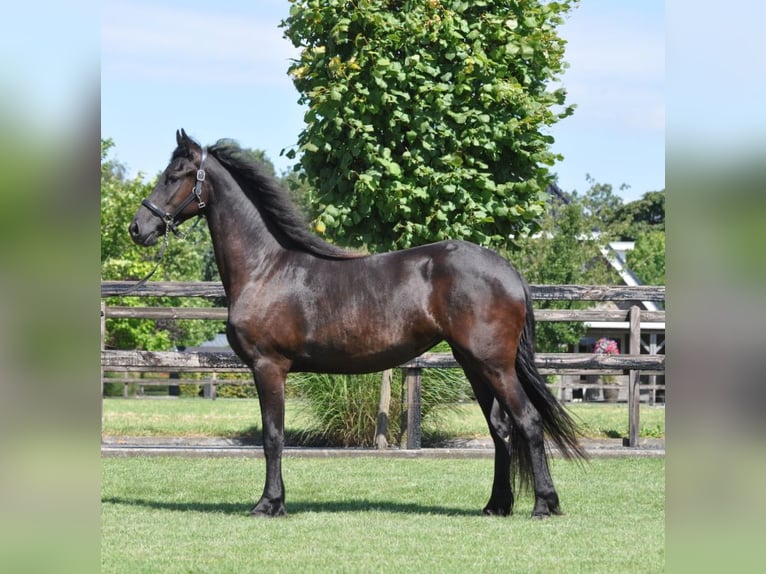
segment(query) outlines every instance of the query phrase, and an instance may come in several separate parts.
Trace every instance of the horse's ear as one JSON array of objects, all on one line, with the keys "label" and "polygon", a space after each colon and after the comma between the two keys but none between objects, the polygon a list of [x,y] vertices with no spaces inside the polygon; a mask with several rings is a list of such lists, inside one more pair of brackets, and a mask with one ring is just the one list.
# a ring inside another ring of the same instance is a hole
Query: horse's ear
[{"label": "horse's ear", "polygon": [[179,130],[178,129],[176,134],[177,144],[185,148],[190,149],[191,145],[189,144],[195,143],[187,134],[183,128]]},{"label": "horse's ear", "polygon": [[176,137],[177,143],[180,149],[184,150],[188,153],[201,152],[201,146],[186,133],[184,129],[177,130]]}]

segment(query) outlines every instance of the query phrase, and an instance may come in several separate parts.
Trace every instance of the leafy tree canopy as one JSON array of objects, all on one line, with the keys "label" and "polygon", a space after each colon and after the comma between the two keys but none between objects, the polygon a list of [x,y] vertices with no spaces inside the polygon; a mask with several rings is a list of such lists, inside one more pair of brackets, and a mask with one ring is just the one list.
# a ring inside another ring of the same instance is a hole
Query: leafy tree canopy
[{"label": "leafy tree canopy", "polygon": [[643,234],[658,231],[665,232],[665,190],[646,192],[639,200],[628,203],[616,210],[612,218],[612,223],[619,227],[623,240],[636,240]]},{"label": "leafy tree canopy", "polygon": [[665,190],[645,193],[640,199],[626,204],[617,209],[612,218],[612,227],[622,240],[635,240],[635,248],[627,254],[627,264],[643,284],[660,285],[665,285]]},{"label": "leafy tree canopy", "polygon": [[627,253],[627,264],[643,284],[650,285],[665,285],[665,232],[657,230],[640,233],[635,241],[635,248]]},{"label": "leafy tree canopy", "polygon": [[[611,235],[615,233],[614,225],[616,214],[623,208],[623,199],[615,193],[613,185],[608,183],[601,183],[595,180],[591,175],[587,174],[586,181],[590,186],[584,194],[580,195],[575,191],[570,196],[572,200],[580,205],[594,232],[603,231]],[[628,186],[622,184],[619,188],[623,192]]]},{"label": "leafy tree canopy", "polygon": [[562,74],[565,41],[555,31],[577,0],[551,2],[532,0],[358,0],[291,0],[290,16],[283,22],[287,36],[302,52],[289,71],[306,107],[306,127],[289,157],[300,155],[305,175],[316,190],[317,229],[345,243],[377,250],[400,248],[446,238],[460,238],[495,247],[506,245],[509,235],[521,236],[537,228],[544,209],[544,191],[551,179],[548,168],[560,157],[550,151],[553,139],[545,130],[573,112],[573,106],[566,106],[564,89],[548,90],[548,85]]}]

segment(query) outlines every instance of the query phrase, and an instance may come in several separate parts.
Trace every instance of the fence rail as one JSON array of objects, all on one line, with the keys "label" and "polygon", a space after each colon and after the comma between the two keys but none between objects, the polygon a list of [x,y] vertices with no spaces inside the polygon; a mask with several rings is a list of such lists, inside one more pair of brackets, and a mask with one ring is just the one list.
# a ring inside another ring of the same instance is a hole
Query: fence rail
[{"label": "fence rail", "polygon": [[[595,372],[606,375],[628,374],[629,446],[638,446],[639,412],[639,379],[641,374],[663,374],[665,369],[665,355],[641,353],[641,324],[662,323],[664,331],[665,311],[644,311],[633,305],[630,310],[610,309],[534,309],[536,321],[595,321],[627,322],[629,327],[629,353],[608,356],[589,353],[536,353],[535,363],[542,374],[578,374]],[[249,372],[248,368],[232,352],[168,352],[111,350],[103,348],[106,318],[114,318],[226,320],[226,307],[142,307],[108,306],[102,301],[101,310],[102,347],[101,356],[102,382],[128,382],[128,378],[104,378],[103,372],[184,372],[213,373],[213,383],[218,372]],[[530,285],[533,300],[596,301],[665,301],[665,288],[661,286],[634,286]],[[399,367],[405,371],[408,392],[407,419],[407,448],[420,448],[420,375],[423,368],[455,368],[459,366],[450,353],[426,353]],[[176,297],[225,298],[225,293],[221,282],[149,282],[130,294],[131,297]],[[101,298],[121,298],[134,286],[134,282],[106,281],[101,283]],[[158,379],[135,381],[144,384],[178,384],[178,380]],[[192,385],[205,381],[189,380]]]},{"label": "fence rail", "polygon": [[[530,288],[533,300],[570,300],[593,301],[665,301],[665,286],[616,286],[594,285],[538,285],[532,284]],[[157,282],[146,283],[129,295],[139,297],[191,297],[214,298],[225,297],[225,292],[221,282]],[[101,298],[125,296],[136,284],[132,281],[102,281],[101,286]]]},{"label": "fence rail", "polygon": [[[249,372],[248,367],[232,352],[165,352],[130,350],[125,351],[111,350],[102,350],[101,363],[105,370],[113,369],[129,372],[214,372],[224,370],[228,372]],[[535,362],[542,374],[560,373],[564,370],[579,373],[586,371],[597,371],[603,374],[624,374],[625,371],[633,369],[660,373],[664,372],[665,355],[600,355],[584,353],[536,353]],[[460,368],[450,353],[425,353],[419,357],[400,366],[400,368],[422,369],[427,368]]]},{"label": "fence rail", "polygon": [[[108,306],[105,310],[105,317],[110,318],[134,318],[160,320],[177,319],[226,320],[228,312],[227,308],[221,307],[142,307]],[[629,321],[629,310],[602,310],[586,309],[582,310],[534,309],[535,320],[539,322],[576,321],[590,322],[595,321]],[[665,311],[654,311],[640,310],[640,319],[642,323],[649,322],[665,322]]]}]

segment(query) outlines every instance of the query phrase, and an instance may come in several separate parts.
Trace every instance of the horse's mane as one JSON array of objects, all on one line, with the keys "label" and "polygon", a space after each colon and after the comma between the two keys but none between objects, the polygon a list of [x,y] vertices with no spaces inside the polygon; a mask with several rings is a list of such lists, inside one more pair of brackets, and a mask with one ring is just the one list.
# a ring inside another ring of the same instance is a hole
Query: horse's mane
[{"label": "horse's mane", "polygon": [[208,152],[216,158],[229,172],[239,185],[250,201],[256,206],[270,231],[284,248],[304,252],[326,259],[347,259],[362,256],[360,254],[345,250],[329,243],[308,231],[309,226],[305,218],[290,197],[288,192],[271,176],[257,160],[247,156],[237,144],[230,140],[220,140],[215,144],[208,148]]}]

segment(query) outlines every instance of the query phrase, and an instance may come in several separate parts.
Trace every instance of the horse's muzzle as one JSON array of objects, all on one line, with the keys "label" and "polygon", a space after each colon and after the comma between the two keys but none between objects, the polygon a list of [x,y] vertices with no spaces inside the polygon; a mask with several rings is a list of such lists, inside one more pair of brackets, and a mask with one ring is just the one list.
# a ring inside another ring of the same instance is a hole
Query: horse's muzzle
[{"label": "horse's muzzle", "polygon": [[156,244],[158,237],[158,231],[151,226],[144,226],[148,228],[152,228],[148,233],[143,232],[137,218],[134,218],[129,227],[129,233],[134,242],[139,245],[147,247]]}]

